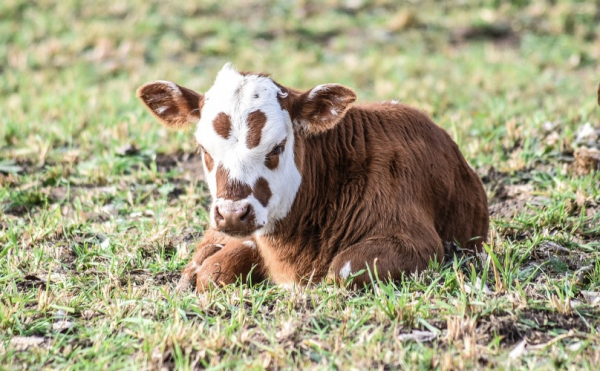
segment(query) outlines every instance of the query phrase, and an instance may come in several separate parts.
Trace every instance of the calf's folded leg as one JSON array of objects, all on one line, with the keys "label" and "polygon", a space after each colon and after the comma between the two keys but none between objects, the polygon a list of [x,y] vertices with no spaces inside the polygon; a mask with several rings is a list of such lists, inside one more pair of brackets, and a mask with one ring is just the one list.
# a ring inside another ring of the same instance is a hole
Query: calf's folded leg
[{"label": "calf's folded leg", "polygon": [[[254,264],[259,265],[252,277],[257,282],[262,280],[262,276],[257,273],[262,271],[262,261],[258,255],[254,239],[239,239],[230,237],[218,232],[213,229],[209,229],[205,233],[201,242],[197,245],[195,253],[190,261],[183,270],[180,280],[177,286],[178,291],[188,290],[194,281],[198,287],[199,286],[207,287],[208,281],[215,271],[218,270],[216,265],[221,266],[220,270],[221,282],[232,275],[236,278],[230,279],[228,283],[233,283],[241,275],[244,280]],[[243,263],[234,261],[239,258]],[[213,275],[217,279],[217,273]],[[218,255],[210,260],[214,255]],[[250,268],[245,267],[249,264]],[[201,287],[197,290],[202,291]]]},{"label": "calf's folded leg", "polygon": [[[401,235],[381,237],[372,237],[353,245],[336,255],[329,267],[328,280],[343,283],[353,276],[352,283],[354,287],[360,288],[371,282],[371,277],[374,279],[398,281],[402,279],[402,275],[420,271],[426,269],[431,260],[443,260],[443,250],[441,241],[435,232],[424,234],[417,238]],[[361,270],[365,270],[362,274],[354,275]]]},{"label": "calf's folded leg", "polygon": [[239,278],[243,284],[249,279],[254,283],[263,281],[266,277],[262,258],[259,253],[254,240],[240,240],[234,239],[230,241],[220,250],[206,259],[196,271],[196,283],[197,291],[201,292],[207,289],[211,283],[221,285],[225,285],[235,283]]}]

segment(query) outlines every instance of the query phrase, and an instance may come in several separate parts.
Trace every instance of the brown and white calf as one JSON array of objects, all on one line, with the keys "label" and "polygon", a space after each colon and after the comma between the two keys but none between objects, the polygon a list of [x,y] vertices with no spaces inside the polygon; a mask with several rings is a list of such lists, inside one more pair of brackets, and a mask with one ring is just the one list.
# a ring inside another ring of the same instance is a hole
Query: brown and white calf
[{"label": "brown and white calf", "polygon": [[444,244],[457,243],[467,250],[480,251],[487,236],[489,220],[486,195],[479,179],[468,165],[451,137],[420,111],[402,104],[390,103],[354,104],[356,96],[352,90],[337,84],[323,84],[304,92],[284,87],[265,75],[239,72],[227,63],[218,74],[213,86],[203,95],[168,81],[151,82],[139,88],[137,94],[153,114],[167,127],[185,127],[190,121],[195,124],[195,136],[201,147],[206,178],[213,200],[210,212],[210,226],[191,261],[183,271],[181,284],[195,281],[199,291],[212,282],[226,284],[245,279],[251,271],[254,282],[266,279],[283,285],[330,279],[341,281],[354,274],[353,282],[361,285],[370,280],[367,268],[381,279],[399,280],[406,273],[424,270],[431,260],[444,258]]}]

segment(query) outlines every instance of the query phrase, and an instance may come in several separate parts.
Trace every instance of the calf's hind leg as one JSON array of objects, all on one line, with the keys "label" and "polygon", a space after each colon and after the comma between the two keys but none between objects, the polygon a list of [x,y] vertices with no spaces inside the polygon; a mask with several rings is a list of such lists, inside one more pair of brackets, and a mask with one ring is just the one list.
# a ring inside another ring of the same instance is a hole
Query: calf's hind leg
[{"label": "calf's hind leg", "polygon": [[[428,238],[422,235],[418,238],[410,238],[405,235],[369,238],[346,249],[336,255],[331,264],[329,270],[328,279],[338,282],[345,282],[349,277],[353,276],[353,286],[360,288],[371,282],[371,277],[386,281],[386,280],[399,281],[402,275],[427,269],[430,261],[436,259],[443,260],[443,250],[440,238],[435,234]],[[361,274],[352,276],[362,270],[365,271]]]}]

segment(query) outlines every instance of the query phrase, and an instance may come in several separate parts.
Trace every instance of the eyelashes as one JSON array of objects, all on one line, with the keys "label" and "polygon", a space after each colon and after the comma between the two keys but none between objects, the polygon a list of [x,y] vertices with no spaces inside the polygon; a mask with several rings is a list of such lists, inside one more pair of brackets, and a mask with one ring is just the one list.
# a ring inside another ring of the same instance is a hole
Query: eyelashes
[{"label": "eyelashes", "polygon": [[268,156],[275,156],[279,155],[284,152],[286,141],[287,140],[283,140],[283,141],[274,147],[271,151]]},{"label": "eyelashes", "polygon": [[277,145],[269,154],[269,156],[274,156],[279,155],[283,152],[285,148],[284,145]]}]

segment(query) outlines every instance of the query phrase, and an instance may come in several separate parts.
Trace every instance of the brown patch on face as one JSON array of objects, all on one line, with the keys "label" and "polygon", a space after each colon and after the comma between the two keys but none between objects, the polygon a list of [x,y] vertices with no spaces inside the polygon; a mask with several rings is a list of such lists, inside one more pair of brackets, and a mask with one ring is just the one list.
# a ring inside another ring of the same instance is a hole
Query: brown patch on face
[{"label": "brown patch on face", "polygon": [[256,182],[254,186],[253,193],[254,197],[265,207],[266,207],[272,195],[269,185],[268,181],[264,178],[260,177]]},{"label": "brown patch on face", "polygon": [[202,148],[204,160],[208,172],[211,172],[214,166],[214,161],[208,152],[207,152],[203,149]]},{"label": "brown patch on face", "polygon": [[229,115],[225,114],[226,113],[220,112],[216,117],[213,122],[214,129],[219,135],[226,139],[228,139],[230,135],[231,129],[231,121]]},{"label": "brown patch on face", "polygon": [[267,119],[265,114],[262,111],[258,110],[249,114],[247,122],[249,128],[247,138],[247,145],[250,150],[260,144],[262,134],[262,130],[266,123]]},{"label": "brown patch on face", "polygon": [[216,191],[217,198],[221,198],[234,201],[245,199],[253,192],[250,186],[241,182],[237,180],[231,180],[229,177],[229,173],[222,165],[218,165],[216,172],[216,179],[217,193]]}]

